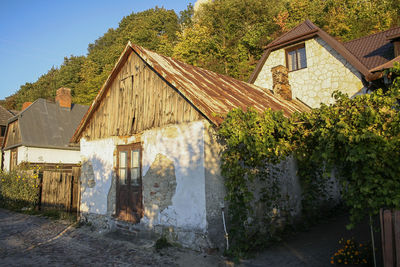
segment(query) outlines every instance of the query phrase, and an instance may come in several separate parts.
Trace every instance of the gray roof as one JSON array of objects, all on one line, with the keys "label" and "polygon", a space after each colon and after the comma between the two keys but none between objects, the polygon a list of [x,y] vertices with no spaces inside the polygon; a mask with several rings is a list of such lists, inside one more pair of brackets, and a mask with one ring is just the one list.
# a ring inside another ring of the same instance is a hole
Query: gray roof
[{"label": "gray roof", "polygon": [[15,115],[3,107],[1,105],[0,108],[0,124],[1,126],[5,126],[7,125],[7,121],[12,117]]},{"label": "gray roof", "polygon": [[44,99],[38,99],[27,108],[10,120],[10,122],[18,119],[21,137],[21,145],[28,146],[54,148],[73,149],[75,148],[69,147],[70,142],[69,142],[82,118],[88,109],[88,106],[76,104],[72,104],[71,109],[61,107],[56,103],[48,101]]}]

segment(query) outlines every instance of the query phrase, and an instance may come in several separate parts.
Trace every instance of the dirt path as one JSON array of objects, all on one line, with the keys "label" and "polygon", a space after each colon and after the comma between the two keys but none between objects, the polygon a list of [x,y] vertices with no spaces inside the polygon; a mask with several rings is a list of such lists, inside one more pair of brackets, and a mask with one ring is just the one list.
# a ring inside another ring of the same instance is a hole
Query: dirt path
[{"label": "dirt path", "polygon": [[300,233],[283,243],[273,246],[258,254],[252,259],[242,261],[238,264],[234,264],[219,255],[209,255],[181,248],[173,247],[164,249],[159,252],[155,251],[154,246],[155,240],[148,240],[114,233],[102,234],[94,231],[88,226],[78,228],[65,222],[54,221],[41,217],[22,214],[0,209],[0,266],[152,266],[187,266],[191,267],[204,266],[286,266],[290,267],[311,266],[331,266],[328,260],[338,246],[337,242],[340,237],[346,238],[354,236],[361,241],[369,241],[368,227],[361,227],[351,232],[344,230],[348,220],[345,216],[320,224],[306,232]]},{"label": "dirt path", "polygon": [[154,240],[128,240],[112,234],[105,235],[96,233],[86,226],[79,228],[57,221],[52,221],[46,218],[15,213],[0,208],[0,266],[7,266],[131,266],[187,266],[191,262],[190,266],[213,266],[224,265],[222,257],[215,255],[208,255],[184,249],[173,247],[164,249],[159,253],[154,250]]}]

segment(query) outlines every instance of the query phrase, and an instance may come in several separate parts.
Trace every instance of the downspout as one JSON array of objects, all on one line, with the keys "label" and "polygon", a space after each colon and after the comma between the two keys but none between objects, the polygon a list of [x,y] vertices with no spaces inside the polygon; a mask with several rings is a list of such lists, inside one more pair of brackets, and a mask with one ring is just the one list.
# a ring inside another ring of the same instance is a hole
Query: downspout
[{"label": "downspout", "polygon": [[221,206],[222,216],[224,229],[225,235],[224,234],[226,241],[226,249],[228,252],[229,248],[229,236],[226,228],[225,217],[224,211],[224,207],[223,205]]}]

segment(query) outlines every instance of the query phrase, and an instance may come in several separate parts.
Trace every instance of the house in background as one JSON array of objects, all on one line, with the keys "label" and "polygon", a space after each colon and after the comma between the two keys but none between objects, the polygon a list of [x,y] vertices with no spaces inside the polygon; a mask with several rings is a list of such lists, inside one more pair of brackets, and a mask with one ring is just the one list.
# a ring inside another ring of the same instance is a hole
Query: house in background
[{"label": "house in background", "polygon": [[[220,173],[219,147],[213,126],[222,123],[221,115],[226,115],[231,109],[253,107],[259,111],[269,108],[283,111],[285,115],[308,109],[298,100],[287,100],[271,91],[166,57],[129,43],[77,129],[71,141],[80,143],[82,159],[81,182],[81,198],[80,209],[82,218],[97,226],[108,230],[118,228],[136,231],[150,230],[163,234],[187,247],[197,248],[212,247],[223,247],[225,242],[221,207],[224,207],[225,188],[223,179]],[[290,174],[295,177],[295,170]],[[297,186],[294,181],[290,186]]]},{"label": "house in background", "polygon": [[364,93],[368,90],[385,86],[382,71],[393,65],[393,61],[400,61],[400,27],[381,32],[344,43],[340,42],[319,28],[310,21],[306,21],[281,36],[269,44],[250,78],[249,82],[264,88],[273,88],[273,79],[271,71],[274,67],[283,66],[288,69],[288,75],[293,97],[297,98],[312,107],[318,107],[320,103],[333,103],[332,93],[337,90],[352,96],[358,93]]},{"label": "house in background", "polygon": [[61,88],[57,90],[56,102],[51,102],[44,99],[38,99],[32,103],[25,103],[21,112],[17,115],[8,120],[5,136],[2,148],[4,153],[3,165],[3,169],[7,171],[11,170],[21,163],[24,162],[35,164],[77,164],[80,160],[79,146],[70,146],[69,141],[78,125],[88,108],[87,106],[80,105],[71,103],[71,96],[70,89],[66,88]]},{"label": "house in background", "polygon": [[[3,142],[6,130],[7,123],[10,118],[16,115],[16,112],[10,111],[1,106],[0,107],[0,144],[3,144]],[[1,162],[2,162],[3,156],[3,152],[2,154],[1,152],[0,157]]]}]

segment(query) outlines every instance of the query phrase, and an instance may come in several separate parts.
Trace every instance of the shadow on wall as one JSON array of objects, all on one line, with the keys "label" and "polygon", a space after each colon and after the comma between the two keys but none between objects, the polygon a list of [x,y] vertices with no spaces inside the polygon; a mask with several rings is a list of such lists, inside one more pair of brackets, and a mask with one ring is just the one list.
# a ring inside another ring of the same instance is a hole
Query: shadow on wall
[{"label": "shadow on wall", "polygon": [[81,211],[99,214],[110,214],[114,212],[114,207],[115,191],[115,175],[113,171],[113,166],[94,155],[88,159],[87,159],[82,162],[81,175]]}]

